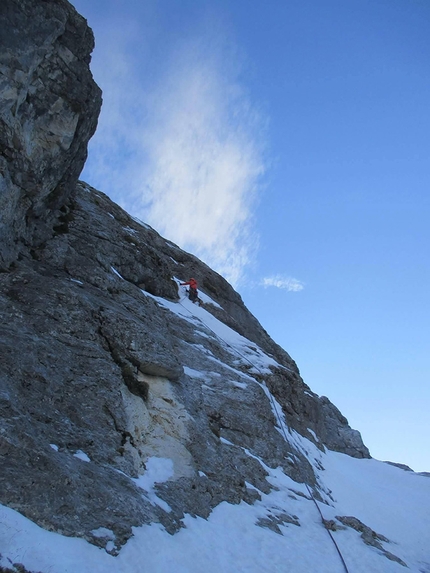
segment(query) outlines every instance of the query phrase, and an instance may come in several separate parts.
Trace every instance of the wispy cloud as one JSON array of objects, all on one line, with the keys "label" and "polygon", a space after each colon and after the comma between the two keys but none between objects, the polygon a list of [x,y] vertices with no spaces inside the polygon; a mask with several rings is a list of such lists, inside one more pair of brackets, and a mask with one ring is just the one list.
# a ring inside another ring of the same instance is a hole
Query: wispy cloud
[{"label": "wispy cloud", "polygon": [[172,47],[172,55],[153,76],[151,85],[139,72],[140,62],[132,57],[133,29],[116,39],[114,51],[105,43],[98,50],[108,50],[99,60],[95,74],[104,89],[104,108],[98,132],[90,149],[90,162],[85,175],[132,214],[146,221],[169,239],[200,257],[237,286],[251,260],[259,239],[253,231],[253,215],[260,190],[261,178],[265,171],[265,133],[264,122],[239,79],[241,71],[240,56],[215,33],[184,41]]},{"label": "wispy cloud", "polygon": [[268,277],[262,279],[261,283],[265,288],[270,287],[275,287],[280,289],[284,289],[290,292],[298,292],[304,289],[304,283],[294,278],[290,277],[286,277],[278,274]]}]

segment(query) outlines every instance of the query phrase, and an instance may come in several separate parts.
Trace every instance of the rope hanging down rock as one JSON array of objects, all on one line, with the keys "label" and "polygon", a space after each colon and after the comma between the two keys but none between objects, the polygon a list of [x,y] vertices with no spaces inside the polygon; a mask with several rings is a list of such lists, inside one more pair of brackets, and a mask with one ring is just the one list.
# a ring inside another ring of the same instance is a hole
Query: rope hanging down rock
[{"label": "rope hanging down rock", "polygon": [[[285,441],[289,442],[287,436],[285,429],[285,426],[281,418],[275,403],[274,398],[264,379],[264,372],[259,367],[254,364],[244,355],[226,341],[217,333],[200,317],[197,318],[220,340],[229,348],[241,358],[247,362],[263,376],[263,384],[268,391],[269,398],[271,401],[273,409],[278,419],[279,426],[283,433]],[[322,525],[327,532],[338,554],[343,566],[345,573],[349,573],[347,565],[339,547],[330,530],[326,526],[326,521],[309,485],[306,482],[299,464],[297,464],[301,477],[310,497],[314,503],[320,516]],[[191,310],[184,306],[181,301],[187,297],[184,297],[179,299],[179,304],[188,312],[193,316],[195,316],[191,311]]]}]

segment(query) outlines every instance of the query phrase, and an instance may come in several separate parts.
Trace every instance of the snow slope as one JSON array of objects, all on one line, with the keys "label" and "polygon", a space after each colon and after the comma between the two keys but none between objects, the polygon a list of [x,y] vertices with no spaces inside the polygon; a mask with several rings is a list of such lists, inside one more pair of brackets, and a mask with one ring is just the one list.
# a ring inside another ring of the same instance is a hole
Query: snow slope
[{"label": "snow slope", "polygon": [[[291,571],[297,573],[345,571],[341,561],[304,486],[294,482],[280,471],[265,467],[270,473],[270,481],[278,488],[252,506],[242,503],[236,506],[224,502],[215,509],[208,520],[187,516],[182,530],[174,536],[168,535],[159,524],[135,528],[134,535],[116,558],[80,539],[68,538],[42,529],[10,508],[1,507],[0,512],[0,545],[4,551],[1,566],[22,562],[28,569],[45,573],[106,573],[114,571],[118,573],[219,573]],[[430,485],[428,479],[374,460],[358,460],[342,454],[328,452],[319,456],[326,469],[321,472],[324,485],[333,490],[334,501],[330,505],[320,504],[325,518],[330,519],[338,515],[353,515],[391,540],[383,546],[407,563],[409,570],[424,573],[430,572]],[[404,571],[404,567],[388,559],[377,550],[364,544],[358,532],[349,529],[333,532],[350,572],[363,573]],[[278,525],[282,535],[255,524],[260,519],[283,512],[298,518],[300,526],[288,523]],[[165,464],[164,460],[152,459],[152,466]]]}]

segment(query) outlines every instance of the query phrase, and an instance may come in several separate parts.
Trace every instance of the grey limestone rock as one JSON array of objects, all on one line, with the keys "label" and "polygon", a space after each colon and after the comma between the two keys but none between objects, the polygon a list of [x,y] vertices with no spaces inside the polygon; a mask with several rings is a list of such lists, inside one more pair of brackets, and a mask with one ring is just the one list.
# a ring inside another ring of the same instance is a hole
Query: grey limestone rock
[{"label": "grey limestone rock", "polygon": [[280,535],[283,535],[282,531],[279,526],[282,525],[291,524],[296,526],[300,526],[300,523],[296,515],[290,515],[283,511],[278,510],[270,513],[266,517],[262,517],[257,520],[256,525],[269,529],[274,532]]},{"label": "grey limestone rock", "polygon": [[315,422],[315,430],[326,447],[332,450],[341,452],[357,458],[369,458],[370,454],[368,449],[363,443],[360,432],[350,427],[348,421],[327,397],[323,396],[318,398],[319,404],[318,412]]},{"label": "grey limestone rock", "polygon": [[[4,567],[0,566],[0,573],[43,573],[41,572],[29,571],[20,563],[14,563],[10,562],[10,567]],[[1,554],[0,552],[0,556],[1,558]]]},{"label": "grey limestone rock", "polygon": [[410,467],[405,464],[397,463],[398,462],[385,461],[384,463],[388,464],[403,470],[406,471],[411,472],[413,471]]},{"label": "grey limestone rock", "polygon": [[[276,431],[277,421],[261,384],[264,376],[249,373],[249,364],[203,324],[189,316],[187,321],[170,311],[162,301],[178,300],[177,288],[171,277],[188,278],[177,259],[187,260],[187,255],[146,226],[140,225],[99,192],[80,182],[75,190],[67,232],[58,232],[0,277],[0,315],[4,327],[0,333],[1,379],[0,409],[2,420],[0,453],[4,470],[0,476],[1,502],[15,508],[44,527],[70,535],[79,535],[98,545],[104,541],[90,533],[101,526],[114,532],[117,548],[128,538],[132,526],[158,520],[172,533],[179,528],[185,512],[205,517],[222,501],[251,503],[261,492],[269,493],[271,486],[257,457],[270,467],[280,467],[295,480],[317,487],[313,470],[302,454]],[[267,378],[267,384],[283,406],[291,425],[308,437],[307,427],[318,427],[312,410],[296,406],[306,402],[307,389],[288,355],[273,346],[282,362]],[[168,514],[150,500],[131,480],[144,473],[150,456],[170,458],[174,463],[174,475],[167,482],[154,486],[157,495],[173,509]],[[190,255],[196,277],[216,275]],[[233,298],[230,285],[225,284],[215,302],[223,308],[225,296]],[[143,289],[139,280],[141,260],[152,292]],[[89,463],[74,456],[79,451],[86,453]],[[270,340],[263,334],[265,349],[270,349]],[[135,275],[126,274],[135,260]],[[314,411],[320,404],[311,392]],[[258,344],[258,325],[252,334]]]},{"label": "grey limestone rock", "polygon": [[406,563],[400,559],[400,558],[388,551],[383,547],[381,542],[390,543],[389,539],[381,534],[377,533],[358,519],[352,516],[336,516],[336,519],[344,525],[353,529],[361,533],[361,537],[364,543],[378,549],[380,553],[390,560],[396,562],[402,566],[407,567]]},{"label": "grey limestone rock", "polygon": [[7,268],[26,247],[41,243],[52,235],[53,227],[61,228],[68,213],[64,205],[73,189],[86,159],[88,141],[95,130],[101,102],[100,90],[93,80],[89,67],[90,55],[94,45],[93,35],[86,22],[67,1],[2,0],[0,9],[0,268]]},{"label": "grey limestone rock", "polygon": [[357,458],[366,458],[370,457],[369,451],[363,443],[360,433],[349,426],[348,421],[326,396],[320,397],[312,391],[303,381],[297,369],[292,367],[288,362],[284,362],[287,367],[272,370],[272,375],[265,377],[267,385],[282,406],[289,424],[301,434],[305,436],[322,449],[326,447],[332,450],[341,452]]}]

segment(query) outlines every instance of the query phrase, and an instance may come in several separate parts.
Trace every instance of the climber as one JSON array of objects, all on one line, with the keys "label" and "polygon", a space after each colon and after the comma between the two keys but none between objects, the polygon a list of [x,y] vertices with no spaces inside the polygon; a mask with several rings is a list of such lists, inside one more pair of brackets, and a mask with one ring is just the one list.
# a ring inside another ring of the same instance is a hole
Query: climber
[{"label": "climber", "polygon": [[189,286],[188,292],[189,296],[189,299],[194,303],[199,301],[197,287],[198,287],[197,282],[194,278],[190,278],[188,282],[180,283],[181,286]]}]

